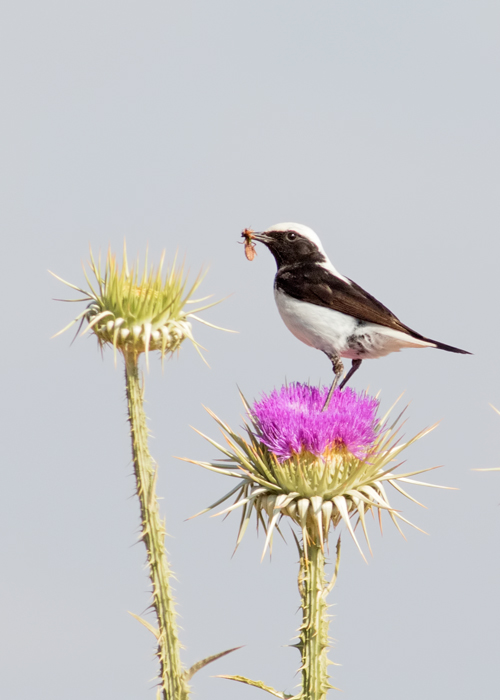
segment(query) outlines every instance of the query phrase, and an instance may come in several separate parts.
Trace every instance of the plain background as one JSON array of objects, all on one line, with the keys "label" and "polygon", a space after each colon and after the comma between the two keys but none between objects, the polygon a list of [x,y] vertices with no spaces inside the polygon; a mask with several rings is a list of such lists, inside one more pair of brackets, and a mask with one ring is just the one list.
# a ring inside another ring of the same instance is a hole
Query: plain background
[{"label": "plain background", "polygon": [[288,646],[298,625],[297,556],[291,536],[275,543],[272,561],[259,562],[264,539],[250,527],[238,552],[231,559],[239,518],[185,520],[229,489],[223,478],[174,459],[174,455],[209,460],[216,454],[189,426],[218,437],[216,426],[201,407],[206,404],[235,428],[242,423],[237,385],[250,400],[288,380],[331,382],[329,361],[291,336],[277,315],[272,295],[274,260],[262,246],[252,265],[245,260],[238,235],[245,226],[262,229],[281,221],[298,221],[316,229],[337,268],[370,291],[417,331],[475,353],[470,357],[429,350],[412,350],[363,364],[352,385],[380,392],[383,410],[403,391],[408,408],[407,437],[438,420],[440,427],[408,452],[406,468],[446,467],[423,478],[460,490],[410,489],[428,510],[396,497],[393,503],[430,535],[405,527],[406,542],[387,519],[383,536],[371,526],[374,555],[367,566],[345,536],[339,581],[332,594],[332,682],[343,690],[342,699],[493,698],[498,692],[500,474],[471,471],[500,465],[500,418],[488,404],[499,405],[499,122],[500,5],[495,0],[351,0],[75,1],[18,0],[4,3],[0,18],[2,301],[2,471],[0,495],[0,696],[6,700],[134,700],[154,697],[154,638],[126,612],[143,614],[149,603],[144,548],[136,542],[139,522],[131,469],[122,369],[87,336],[70,345],[71,333],[50,340],[82,307],[51,301],[72,294],[47,273],[48,268],[77,285],[85,283],[80,263],[93,251],[120,250],[125,237],[131,257],[181,251],[192,274],[209,265],[201,291],[226,300],[203,317],[240,333],[229,335],[196,324],[195,336],[207,349],[208,369],[188,344],[163,369],[155,360],[145,381],[153,453],[160,465],[159,489],[167,524],[186,665],[237,644],[245,648],[201,671],[193,680],[193,698],[264,698],[262,691],[211,677],[216,674],[243,674],[293,693],[300,656]]}]

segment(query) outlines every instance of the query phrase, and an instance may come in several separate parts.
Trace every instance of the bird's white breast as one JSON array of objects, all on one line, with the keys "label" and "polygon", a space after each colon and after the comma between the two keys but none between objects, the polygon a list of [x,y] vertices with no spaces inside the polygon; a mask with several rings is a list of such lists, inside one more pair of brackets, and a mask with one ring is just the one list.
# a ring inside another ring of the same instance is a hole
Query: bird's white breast
[{"label": "bird's white breast", "polygon": [[275,299],[280,314],[288,329],[300,340],[306,344],[327,353],[332,353],[343,355],[347,349],[347,339],[355,332],[357,325],[357,320],[350,316],[328,308],[305,302],[296,299],[275,288]]}]

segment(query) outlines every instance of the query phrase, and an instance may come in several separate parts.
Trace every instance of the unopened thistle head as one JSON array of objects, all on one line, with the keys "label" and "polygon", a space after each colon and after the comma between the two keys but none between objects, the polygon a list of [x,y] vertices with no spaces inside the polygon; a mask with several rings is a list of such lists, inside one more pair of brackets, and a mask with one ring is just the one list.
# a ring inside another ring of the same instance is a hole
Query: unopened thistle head
[{"label": "unopened thistle head", "polygon": [[151,266],[148,270],[147,259],[141,274],[138,263],[129,267],[124,246],[123,264],[120,269],[115,256],[109,250],[103,273],[99,261],[96,263],[90,251],[90,270],[94,278],[92,282],[84,268],[88,289],[84,290],[54,275],[59,280],[84,295],[81,299],[69,300],[87,302],[87,307],[69,324],[55,335],[62,333],[76,323],[80,322],[80,328],[86,320],[88,325],[84,332],[91,332],[96,336],[101,347],[110,345],[124,354],[131,353],[137,355],[144,352],[147,360],[149,351],[159,350],[162,357],[177,350],[186,338],[192,341],[198,351],[199,347],[193,337],[190,319],[195,319],[214,328],[218,328],[195,315],[201,311],[214,305],[213,303],[191,310],[186,305],[204,302],[208,297],[195,300],[191,298],[203,279],[200,274],[189,288],[183,265],[176,266],[175,261],[170,270],[162,274],[165,252],[157,268]]},{"label": "unopened thistle head", "polygon": [[225,455],[225,459],[209,463],[189,460],[210,470],[236,478],[238,482],[235,487],[203,512],[210,510],[236,494],[235,503],[218,514],[227,513],[241,506],[242,510],[237,546],[240,542],[254,510],[266,531],[264,554],[271,541],[273,530],[281,518],[288,517],[301,527],[305,549],[308,543],[324,544],[332,527],[344,522],[361,552],[351,520],[356,515],[369,545],[365,516],[369,510],[386,511],[400,532],[398,520],[410,522],[390,506],[385,486],[389,484],[409,499],[416,502],[402,487],[402,483],[422,483],[410,478],[427,470],[395,475],[396,460],[403,450],[435,427],[424,430],[407,442],[401,443],[397,437],[399,417],[390,425],[387,416],[377,418],[378,400],[364,393],[358,394],[349,388],[334,393],[327,411],[321,411],[329,389],[295,383],[265,395],[251,406],[242,397],[249,419],[244,425],[247,435],[245,440],[209,411],[222,429],[227,446],[220,445],[206,436],[208,441]]}]

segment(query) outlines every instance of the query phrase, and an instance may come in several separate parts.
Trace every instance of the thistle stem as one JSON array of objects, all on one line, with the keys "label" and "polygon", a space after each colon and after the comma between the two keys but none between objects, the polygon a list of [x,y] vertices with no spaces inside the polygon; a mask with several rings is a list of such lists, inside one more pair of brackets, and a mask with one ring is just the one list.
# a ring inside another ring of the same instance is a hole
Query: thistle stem
[{"label": "thistle stem", "polygon": [[160,519],[157,496],[155,492],[156,470],[148,448],[148,432],[143,404],[143,388],[139,373],[137,352],[124,353],[127,399],[132,442],[133,460],[137,491],[140,503],[142,531],[141,535],[146,547],[150,578],[152,583],[153,603],[157,618],[158,626],[157,636],[158,644],[157,654],[160,664],[161,687],[163,700],[187,700],[189,693],[187,684],[184,679],[179,650],[180,645],[177,633],[176,615],[174,602],[169,581],[171,574],[164,545],[165,525]]},{"label": "thistle stem", "polygon": [[337,562],[334,577],[331,583],[327,585],[325,579],[325,557],[321,545],[316,543],[308,544],[306,553],[302,547],[300,553],[300,567],[298,585],[301,597],[302,617],[298,647],[301,653],[302,689],[301,700],[324,700],[327,695],[328,689],[332,688],[329,681],[327,652],[329,645],[328,631],[329,625],[328,607],[326,598],[333,586],[338,572],[340,545],[340,540],[337,549]]}]

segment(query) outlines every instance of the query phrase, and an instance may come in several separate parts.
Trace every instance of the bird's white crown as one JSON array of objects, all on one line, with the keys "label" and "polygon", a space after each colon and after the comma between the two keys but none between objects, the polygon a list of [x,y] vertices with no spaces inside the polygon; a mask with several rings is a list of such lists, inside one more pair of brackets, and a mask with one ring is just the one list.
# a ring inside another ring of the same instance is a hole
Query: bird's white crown
[{"label": "bird's white crown", "polygon": [[316,245],[321,253],[326,257],[327,256],[320,239],[316,233],[309,227],[298,223],[290,222],[285,222],[274,225],[268,228],[264,233],[272,231],[283,232],[291,230],[295,231],[302,236],[308,239]]},{"label": "bird's white crown", "polygon": [[309,227],[302,224],[291,222],[283,222],[270,227],[263,232],[266,233],[273,231],[279,232],[283,231],[284,232],[292,230],[295,231],[315,244],[319,251],[324,257],[326,262],[321,264],[324,268],[328,270],[337,277],[350,285],[351,284],[350,280],[339,273],[331,262],[324,248],[318,235]]}]

